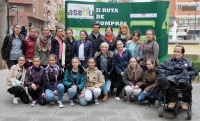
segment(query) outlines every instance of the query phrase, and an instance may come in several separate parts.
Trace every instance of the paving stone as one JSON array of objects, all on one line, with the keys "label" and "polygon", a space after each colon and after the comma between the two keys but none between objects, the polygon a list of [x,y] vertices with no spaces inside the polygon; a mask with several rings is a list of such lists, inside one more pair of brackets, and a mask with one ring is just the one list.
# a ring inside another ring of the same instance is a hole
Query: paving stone
[{"label": "paving stone", "polygon": [[[50,108],[49,110],[43,110],[41,106],[41,109],[39,110],[33,110],[35,109],[28,110],[28,109],[25,111],[24,112],[22,115],[23,116],[28,116],[26,115],[35,116],[42,116],[40,117],[47,116],[53,116],[55,114],[56,110],[52,110]],[[29,107],[29,109],[30,109],[30,108]],[[51,111],[50,110],[49,112],[50,109]]]},{"label": "paving stone", "polygon": [[125,118],[125,117],[128,118],[138,118],[138,116],[135,111],[136,110],[120,110],[120,112],[121,116]]},{"label": "paving stone", "polygon": [[137,111],[136,109],[136,113],[141,121],[163,121],[161,120],[163,119],[158,116],[158,112],[154,111]]},{"label": "paving stone", "polygon": [[100,110],[103,110],[103,105],[101,103],[98,105],[93,104],[95,103],[90,103],[86,106],[74,105],[73,108],[73,110],[98,110],[96,109]]},{"label": "paving stone", "polygon": [[140,121],[139,118],[124,118],[118,117],[120,118],[112,117],[106,117],[106,121]]},{"label": "paving stone", "polygon": [[132,106],[130,105],[118,105],[114,104],[116,105],[111,104],[109,105],[104,106],[104,110],[130,110],[130,109],[134,110]]},{"label": "paving stone", "polygon": [[17,109],[19,110],[14,110],[7,108],[1,108],[0,111],[0,116],[4,116],[2,117],[7,116],[8,116],[8,117],[12,115],[14,117],[18,117],[22,115],[24,111],[25,110]]},{"label": "paving stone", "polygon": [[66,112],[61,111],[57,111],[55,114],[55,116],[66,117],[64,116],[69,117],[87,117],[87,110],[84,111],[80,110],[82,111],[78,110],[73,110],[69,111],[64,111]]},{"label": "paving stone", "polygon": [[88,116],[91,117],[121,117],[121,115],[119,111],[106,111],[96,110],[92,110],[94,111],[89,110],[88,112]]},{"label": "paving stone", "polygon": [[76,118],[78,117],[74,117],[69,120],[71,121],[105,121],[105,119],[104,118],[90,117],[82,117]]},{"label": "paving stone", "polygon": [[38,117],[33,121],[70,121],[70,120],[69,116],[68,118],[66,117],[61,117],[63,118],[59,117],[44,117],[42,118]]},{"label": "paving stone", "polygon": [[0,118],[0,121],[34,121],[35,118],[25,117],[15,117],[12,116],[8,117],[4,117]]}]

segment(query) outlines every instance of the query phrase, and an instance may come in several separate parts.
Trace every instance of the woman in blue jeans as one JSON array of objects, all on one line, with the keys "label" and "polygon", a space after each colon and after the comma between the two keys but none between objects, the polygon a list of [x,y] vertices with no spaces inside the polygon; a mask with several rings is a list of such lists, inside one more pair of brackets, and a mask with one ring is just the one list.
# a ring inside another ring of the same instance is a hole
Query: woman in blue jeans
[{"label": "woman in blue jeans", "polygon": [[62,84],[63,78],[63,72],[61,68],[57,65],[57,58],[55,54],[50,54],[48,58],[49,65],[48,63],[48,65],[45,69],[45,70],[43,74],[43,82],[45,90],[45,96],[47,101],[50,101],[51,104],[55,104],[55,100],[54,95],[58,95],[58,99],[57,103],[58,103],[60,108],[63,108],[64,106],[62,102],[63,95],[64,91],[64,85]]},{"label": "woman in blue jeans", "polygon": [[108,51],[109,47],[109,45],[105,42],[100,45],[101,52],[96,52],[94,57],[95,59],[97,68],[101,71],[104,79],[104,85],[102,89],[104,96],[105,97],[101,100],[103,101],[107,101],[108,97],[108,93],[110,89],[111,83],[111,75],[113,71],[114,67],[114,55],[112,51]]},{"label": "woman in blue jeans", "polygon": [[87,102],[84,97],[80,97],[81,92],[85,85],[85,75],[83,67],[79,64],[81,64],[79,59],[78,57],[74,57],[71,62],[73,63],[70,65],[68,65],[66,72],[65,70],[64,80],[64,84],[67,89],[68,94],[69,98],[69,103],[70,105],[74,105],[73,99],[75,95],[78,98],[80,105],[85,106],[87,105]]},{"label": "woman in blue jeans", "polygon": [[145,100],[147,96],[148,97],[150,94],[150,90],[152,90],[154,88],[158,85],[158,77],[155,71],[156,64],[155,60],[151,59],[147,59],[146,65],[148,69],[148,70],[145,71],[144,75],[143,80],[142,82],[138,82],[135,87],[137,89],[143,87],[141,88],[145,88],[144,89],[140,94],[138,97],[138,101],[141,102]]}]

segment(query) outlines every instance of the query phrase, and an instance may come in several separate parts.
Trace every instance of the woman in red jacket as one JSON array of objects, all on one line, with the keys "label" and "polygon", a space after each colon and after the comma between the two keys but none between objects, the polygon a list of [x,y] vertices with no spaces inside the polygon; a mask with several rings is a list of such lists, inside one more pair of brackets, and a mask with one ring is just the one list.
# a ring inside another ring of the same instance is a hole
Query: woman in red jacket
[{"label": "woman in red jacket", "polygon": [[35,45],[37,37],[36,35],[37,31],[35,27],[30,27],[29,29],[29,33],[28,37],[24,40],[25,50],[25,55],[27,59],[30,63],[30,65],[32,65],[32,61],[34,54]]}]

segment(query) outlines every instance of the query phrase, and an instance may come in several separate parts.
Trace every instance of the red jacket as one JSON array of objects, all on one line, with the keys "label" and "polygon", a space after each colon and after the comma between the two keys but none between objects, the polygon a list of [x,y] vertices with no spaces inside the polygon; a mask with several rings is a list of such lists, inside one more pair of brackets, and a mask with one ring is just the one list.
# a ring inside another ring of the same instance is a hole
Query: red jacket
[{"label": "red jacket", "polygon": [[27,59],[32,59],[34,55],[34,51],[36,42],[35,40],[31,40],[31,39],[27,37],[24,41],[25,51],[25,55]]}]

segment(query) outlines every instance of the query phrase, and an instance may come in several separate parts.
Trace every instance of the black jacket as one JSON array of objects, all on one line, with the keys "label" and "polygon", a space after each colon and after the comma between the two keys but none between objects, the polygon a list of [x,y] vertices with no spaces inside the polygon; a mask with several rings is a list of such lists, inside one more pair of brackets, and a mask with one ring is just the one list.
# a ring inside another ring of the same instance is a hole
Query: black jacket
[{"label": "black jacket", "polygon": [[54,54],[58,57],[56,58],[59,58],[59,50],[60,48],[57,36],[53,36],[55,37],[52,37],[51,42],[51,49],[50,54]]},{"label": "black jacket", "polygon": [[109,51],[114,51],[116,48],[116,40],[111,41],[113,42],[108,42],[104,37],[104,42],[106,42],[109,46]]},{"label": "black jacket", "polygon": [[[2,59],[5,60],[9,60],[10,58],[10,54],[12,47],[12,42],[15,38],[15,35],[13,34],[11,35],[7,35],[4,39],[3,44],[1,49]],[[23,39],[24,41],[24,37],[21,33],[19,36],[20,41],[21,39],[22,44],[21,49],[22,47],[22,52],[24,55],[24,44]]]},{"label": "black jacket", "polygon": [[103,39],[103,35],[100,34],[100,32],[98,36],[96,39],[95,34],[94,36],[92,32],[88,37],[88,39],[92,42],[93,48],[93,55],[92,56],[97,52],[101,51],[100,50],[100,44],[104,42],[102,39]]},{"label": "black jacket", "polygon": [[73,38],[73,39],[72,43],[70,40],[66,39],[63,44],[65,44],[65,48],[66,46],[65,50],[62,51],[65,51],[65,63],[71,63],[72,58],[76,56],[76,45],[77,41]]},{"label": "black jacket", "polygon": [[50,74],[50,73],[49,71],[48,76],[47,78],[47,74],[45,69],[42,76],[42,79],[45,91],[47,89],[53,90],[51,91],[57,90],[57,85],[63,82],[64,74],[62,70],[63,69],[59,69],[59,73],[57,79],[57,84],[55,78],[54,79],[55,75]]},{"label": "black jacket", "polygon": [[[107,74],[104,74],[105,77],[110,78],[111,78],[111,75],[114,69],[114,53],[112,51],[108,51],[107,54],[108,59],[107,66]],[[102,54],[101,52],[96,52],[94,57],[96,62],[96,65],[99,70],[101,69],[100,58]]]}]

